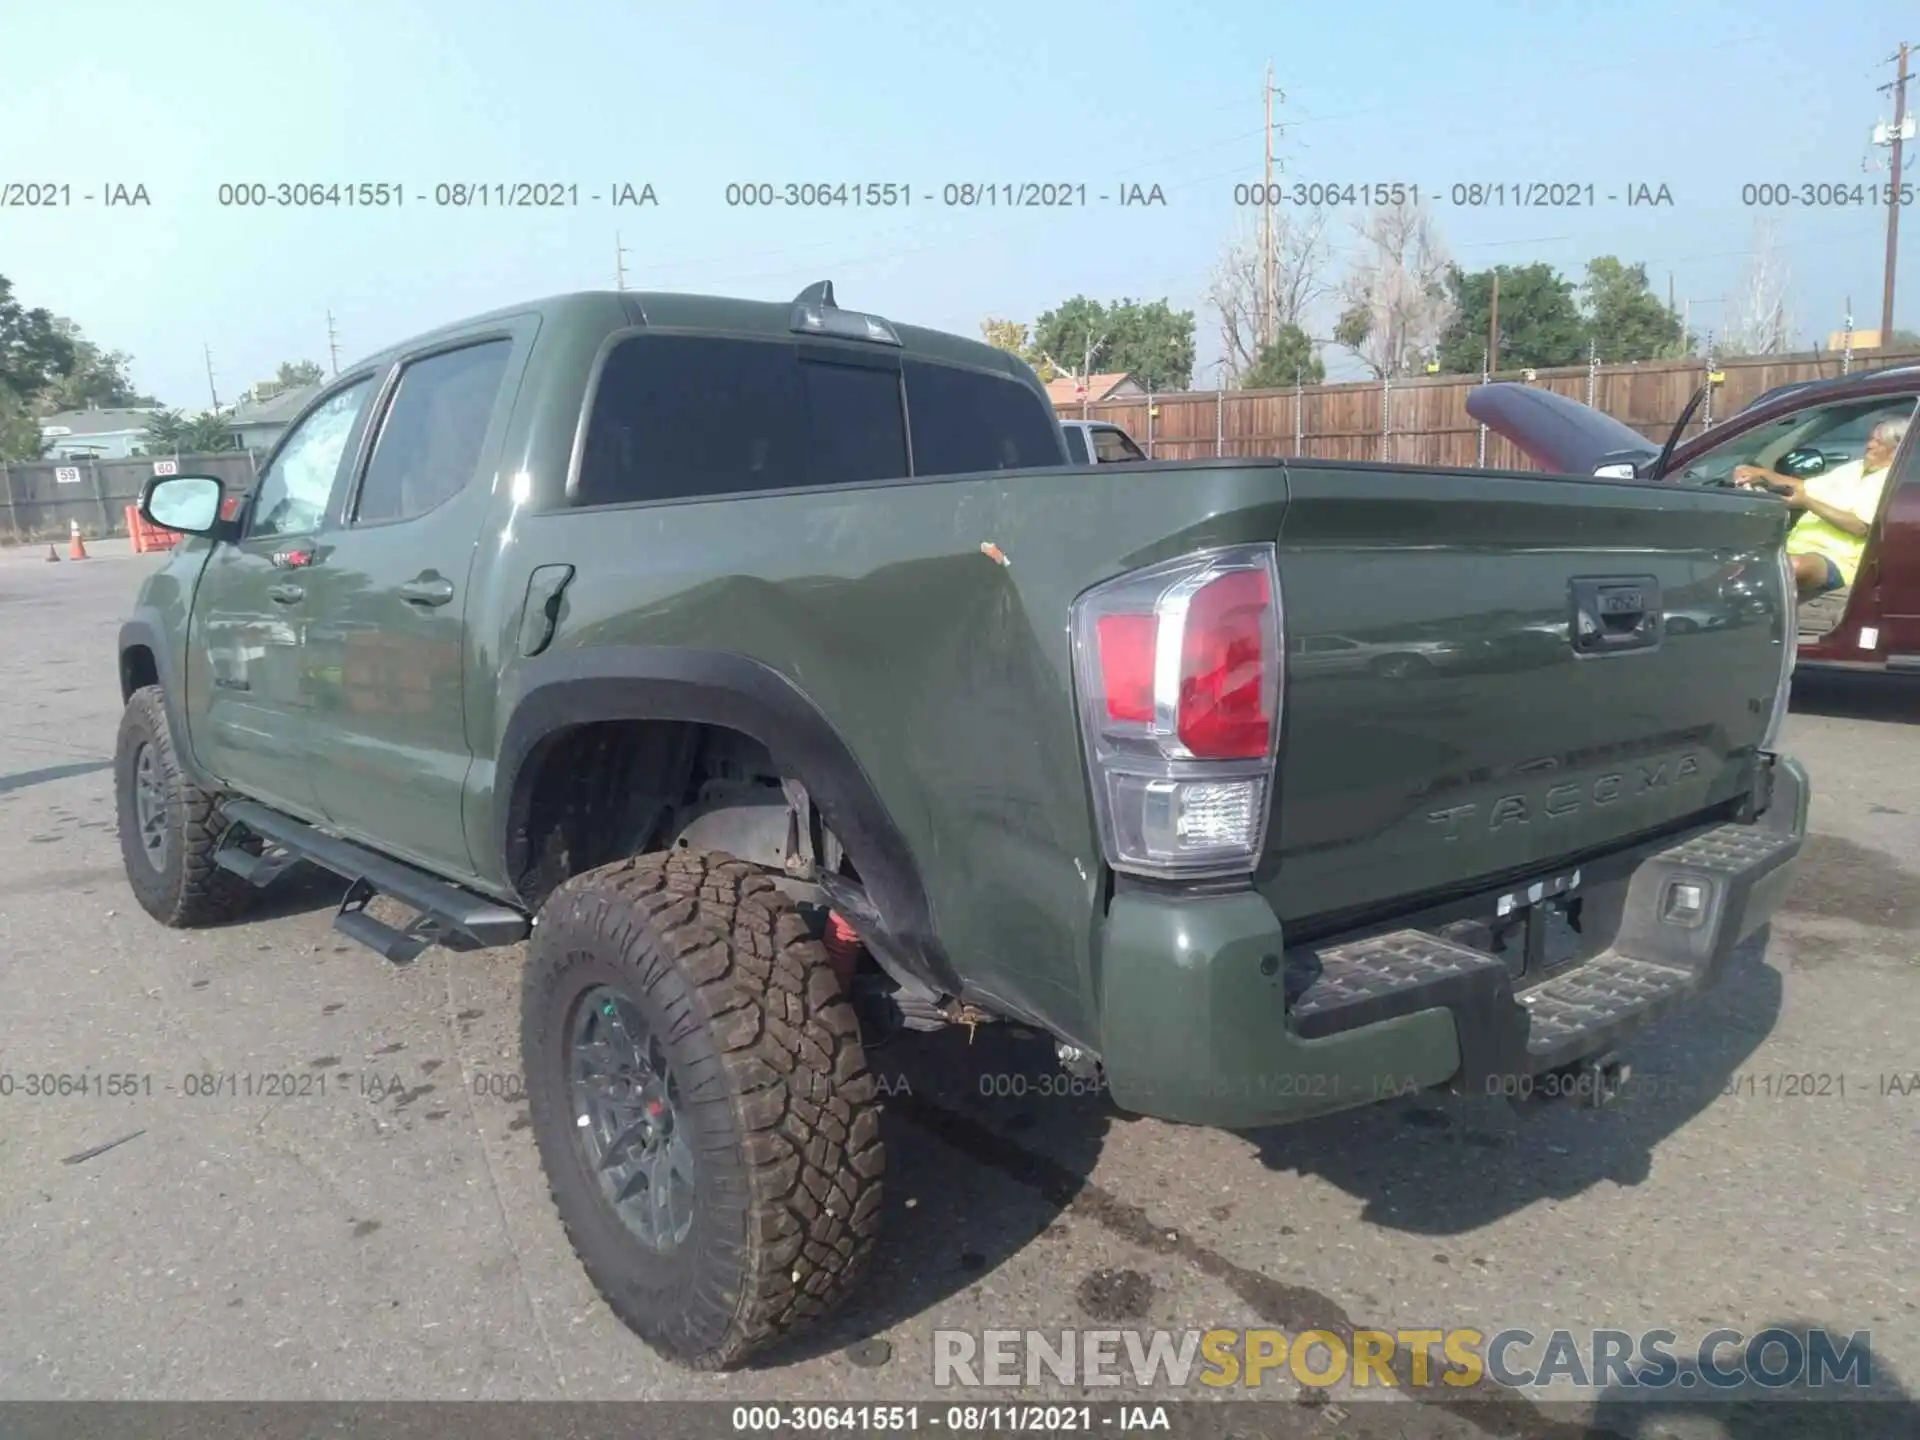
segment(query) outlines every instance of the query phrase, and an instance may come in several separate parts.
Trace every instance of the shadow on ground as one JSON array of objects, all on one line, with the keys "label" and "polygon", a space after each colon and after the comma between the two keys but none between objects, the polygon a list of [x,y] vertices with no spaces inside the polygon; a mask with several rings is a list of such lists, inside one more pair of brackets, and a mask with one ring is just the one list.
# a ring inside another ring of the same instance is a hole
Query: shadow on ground
[{"label": "shadow on ground", "polygon": [[68,763],[0,776],[0,794],[10,793],[43,783],[113,769],[113,760],[93,760]]},{"label": "shadow on ground", "polygon": [[[1590,1433],[1630,1438],[1702,1433],[1688,1426],[1710,1419],[1729,1440],[1906,1440],[1920,1434],[1920,1407],[1895,1372],[1872,1352],[1871,1333],[1852,1325],[1822,1325],[1798,1318],[1775,1321],[1736,1343],[1723,1344],[1706,1356],[1683,1354],[1677,1345],[1671,1379],[1654,1389],[1639,1384],[1610,1386],[1593,1410]],[[1779,1332],[1757,1354],[1760,1369],[1785,1383],[1726,1383],[1754,1363],[1742,1353],[1767,1332]],[[1823,1332],[1827,1353],[1843,1361],[1861,1359],[1859,1369],[1821,1364],[1815,1359],[1824,1338],[1809,1332]],[[1849,1338],[1866,1332],[1867,1343],[1850,1352]]]}]

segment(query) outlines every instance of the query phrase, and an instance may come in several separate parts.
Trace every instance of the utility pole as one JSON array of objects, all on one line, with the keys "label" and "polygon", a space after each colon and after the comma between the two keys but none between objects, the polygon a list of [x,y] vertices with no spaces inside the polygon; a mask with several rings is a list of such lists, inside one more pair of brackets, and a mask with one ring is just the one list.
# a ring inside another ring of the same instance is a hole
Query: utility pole
[{"label": "utility pole", "polygon": [[1082,420],[1088,418],[1090,411],[1091,356],[1097,346],[1103,345],[1107,337],[1103,334],[1099,341],[1093,341],[1089,331],[1085,338],[1086,342],[1083,354],[1083,366],[1079,377],[1082,402]]},{"label": "utility pole", "polygon": [[327,339],[331,376],[338,377],[338,351],[337,336],[334,318],[329,307],[326,313],[327,331]]},{"label": "utility pole", "polygon": [[624,266],[624,256],[626,252],[621,242],[620,232],[616,231],[615,257],[616,261],[616,289],[625,291]]},{"label": "utility pole", "polygon": [[211,359],[210,344],[203,343],[207,375],[213,412],[217,413],[220,408],[215,382],[214,371]]},{"label": "utility pole", "polygon": [[1892,90],[1894,95],[1894,119],[1883,143],[1877,134],[1876,141],[1890,146],[1890,179],[1880,344],[1883,349],[1891,344],[1894,325],[1895,283],[1903,151],[1907,121],[1905,92],[1909,77],[1909,43],[1902,41],[1896,57],[1889,57],[1898,64],[1897,80],[1879,89]]},{"label": "utility pole", "polygon": [[1492,280],[1487,369],[1489,373],[1497,373],[1499,349],[1499,298],[1500,276],[1496,267]]},{"label": "utility pole", "polygon": [[1273,103],[1275,95],[1280,93],[1273,84],[1273,68],[1268,61],[1263,88],[1265,153],[1261,240],[1261,308],[1258,327],[1259,343],[1261,351],[1274,342],[1274,320],[1276,267],[1277,261],[1273,217],[1274,185],[1274,136]]}]

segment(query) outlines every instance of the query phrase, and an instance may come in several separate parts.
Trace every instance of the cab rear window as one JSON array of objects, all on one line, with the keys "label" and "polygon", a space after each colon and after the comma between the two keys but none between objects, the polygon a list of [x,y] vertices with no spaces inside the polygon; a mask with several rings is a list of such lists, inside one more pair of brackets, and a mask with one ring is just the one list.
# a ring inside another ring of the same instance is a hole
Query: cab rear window
[{"label": "cab rear window", "polygon": [[977,370],[909,359],[903,362],[907,402],[911,423],[915,474],[935,475],[1059,465],[1065,460],[1064,440],[1052,408],[1030,388],[1010,377]]},{"label": "cab rear window", "polygon": [[1027,386],[982,371],[804,342],[642,333],[621,342],[607,356],[596,388],[572,498],[575,505],[604,505],[860,483],[906,477],[1061,464],[1063,450],[1050,407]]},{"label": "cab rear window", "polygon": [[592,505],[707,496],[896,478],[908,472],[897,371],[801,358],[796,342],[644,335],[621,342],[607,357],[596,389],[574,494],[575,504]]}]

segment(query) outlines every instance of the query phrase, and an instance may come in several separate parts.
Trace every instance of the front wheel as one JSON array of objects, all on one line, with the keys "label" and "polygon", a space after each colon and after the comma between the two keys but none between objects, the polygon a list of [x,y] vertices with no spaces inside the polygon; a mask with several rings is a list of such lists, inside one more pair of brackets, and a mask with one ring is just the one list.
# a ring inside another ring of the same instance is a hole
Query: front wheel
[{"label": "front wheel", "polygon": [[119,731],[114,768],[119,836],[129,885],[142,908],[164,925],[190,929],[231,918],[245,906],[252,887],[213,861],[226,824],[217,807],[217,796],[195,785],[178,763],[162,690],[156,685],[136,690],[126,705]]},{"label": "front wheel", "polygon": [[724,1369],[832,1308],[860,1279],[878,1226],[884,1160],[875,1080],[868,1071],[856,1019],[827,957],[788,897],[760,869],[722,855],[677,850],[623,861],[570,879],[550,896],[535,925],[523,987],[522,1046],[532,1126],[557,1211],[584,1269],[616,1315],[659,1352],[694,1369]]}]

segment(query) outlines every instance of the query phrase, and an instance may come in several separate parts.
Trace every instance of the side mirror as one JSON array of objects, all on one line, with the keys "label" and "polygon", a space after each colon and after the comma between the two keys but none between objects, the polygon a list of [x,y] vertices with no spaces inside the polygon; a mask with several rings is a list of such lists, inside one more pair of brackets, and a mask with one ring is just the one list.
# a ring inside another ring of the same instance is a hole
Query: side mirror
[{"label": "side mirror", "polygon": [[151,478],[144,487],[138,504],[140,516],[156,526],[193,535],[227,539],[233,529],[233,522],[222,517],[225,487],[222,481],[211,476],[175,475]]}]

